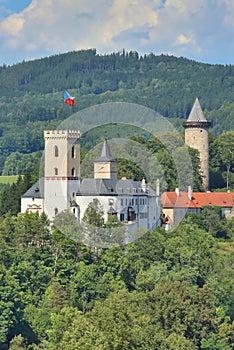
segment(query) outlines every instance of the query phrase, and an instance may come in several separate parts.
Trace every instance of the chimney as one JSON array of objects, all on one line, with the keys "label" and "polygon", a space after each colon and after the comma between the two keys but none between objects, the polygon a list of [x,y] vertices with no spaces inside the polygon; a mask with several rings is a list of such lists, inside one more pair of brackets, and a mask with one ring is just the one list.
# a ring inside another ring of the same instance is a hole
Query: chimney
[{"label": "chimney", "polygon": [[141,187],[143,192],[146,192],[146,182],[144,178],[143,178],[141,182]]},{"label": "chimney", "polygon": [[179,198],[180,194],[179,188],[176,188],[175,191],[176,194]]},{"label": "chimney", "polygon": [[188,196],[189,200],[192,200],[192,192],[193,194],[192,187],[190,186],[188,186]]}]

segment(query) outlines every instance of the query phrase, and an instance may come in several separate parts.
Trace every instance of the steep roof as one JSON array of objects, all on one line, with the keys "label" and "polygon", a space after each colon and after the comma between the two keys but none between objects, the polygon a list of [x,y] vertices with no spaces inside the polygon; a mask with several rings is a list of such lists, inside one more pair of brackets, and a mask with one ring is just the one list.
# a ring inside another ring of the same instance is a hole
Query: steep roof
[{"label": "steep roof", "polygon": [[187,122],[207,122],[207,121],[204,115],[199,101],[197,97],[196,99],[193,106],[191,111],[187,120]]},{"label": "steep roof", "polygon": [[206,205],[217,206],[224,208],[229,208],[233,207],[234,193],[232,192],[229,193],[225,192],[193,192],[191,200],[189,198],[187,192],[180,192],[179,196],[174,192],[164,192],[161,196],[162,208],[196,208],[198,209]]},{"label": "steep roof", "polygon": [[119,180],[111,179],[101,179],[85,178],[80,181],[80,191],[76,194],[80,196],[84,195],[107,195],[111,196],[122,195],[135,196],[133,195],[140,196],[156,196],[155,192],[152,188],[147,186],[145,192],[142,187],[142,183],[139,181],[135,181],[131,179],[123,179]]},{"label": "steep roof", "polygon": [[112,157],[108,143],[106,139],[105,139],[103,143],[102,149],[100,157],[95,160],[95,162],[97,162],[116,161],[116,159]]},{"label": "steep roof", "polygon": [[40,178],[36,183],[25,192],[22,196],[22,198],[44,198],[44,178]]}]

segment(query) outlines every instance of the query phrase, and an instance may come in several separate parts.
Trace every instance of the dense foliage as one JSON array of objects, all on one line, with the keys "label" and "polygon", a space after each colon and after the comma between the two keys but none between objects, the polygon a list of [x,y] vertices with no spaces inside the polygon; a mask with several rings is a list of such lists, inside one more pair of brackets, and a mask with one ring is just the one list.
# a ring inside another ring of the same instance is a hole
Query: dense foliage
[{"label": "dense foliage", "polygon": [[[25,174],[18,177],[17,183],[0,187],[0,349],[20,350],[75,350],[124,350],[131,349],[154,350],[232,350],[234,346],[234,268],[234,219],[222,219],[220,208],[204,207],[200,215],[191,215],[172,231],[166,232],[160,226],[154,232],[138,233],[141,238],[127,245],[123,245],[124,233],[120,224],[110,219],[106,224],[107,228],[114,225],[118,228],[119,243],[108,248],[98,248],[91,242],[85,245],[82,232],[69,215],[58,215],[52,229],[45,215],[28,214],[18,214],[20,207],[20,197],[35,181],[40,173],[38,169],[43,148],[43,130],[55,128],[63,118],[74,112],[98,103],[116,101],[134,102],[152,108],[181,126],[184,117],[188,114],[197,95],[213,128],[210,137],[210,171],[212,188],[233,188],[234,150],[234,132],[228,130],[233,129],[234,81],[233,66],[209,65],[170,56],[156,56],[152,54],[141,57],[135,52],[124,52],[101,56],[94,49],[50,57],[9,67],[0,67],[0,172],[6,174]],[[140,164],[136,164],[119,157],[119,177],[126,175],[139,181],[149,171],[161,179],[146,156],[148,151],[155,156],[162,166],[164,189],[174,190],[178,185],[175,158],[184,160],[184,151],[181,147],[173,157],[170,152],[173,145],[168,138],[168,148],[157,138],[141,130],[137,130],[129,126],[114,129],[113,125],[90,130],[82,139],[82,159],[88,158],[87,152],[105,137],[115,138],[122,137],[139,145]],[[97,202],[92,202],[85,213],[85,230],[94,225],[103,228],[103,213]],[[195,150],[188,149],[193,165],[193,190],[201,190],[198,155]],[[62,94],[64,89],[69,89],[78,102],[72,111],[63,107]],[[84,171],[90,172],[94,168],[87,166]],[[129,153],[134,152],[129,142]],[[188,169],[183,166],[185,176]]]},{"label": "dense foliage", "polygon": [[[81,243],[79,239],[71,238],[68,231],[55,228],[49,233],[49,225],[44,215],[22,214],[16,217],[8,215],[0,221],[0,325],[0,344],[10,345],[10,349],[42,349],[46,350],[59,349],[71,350],[78,349],[169,349],[173,350],[190,349],[207,349],[232,350],[234,345],[234,295],[233,284],[234,272],[233,268],[234,250],[233,242],[234,220],[219,219],[219,228],[213,220],[207,227],[207,211],[196,217],[196,224],[193,217],[188,217],[179,227],[168,233],[159,227],[153,232],[148,232],[136,241],[125,246],[113,246],[107,249],[91,249]],[[215,210],[214,215],[219,215]]]}]

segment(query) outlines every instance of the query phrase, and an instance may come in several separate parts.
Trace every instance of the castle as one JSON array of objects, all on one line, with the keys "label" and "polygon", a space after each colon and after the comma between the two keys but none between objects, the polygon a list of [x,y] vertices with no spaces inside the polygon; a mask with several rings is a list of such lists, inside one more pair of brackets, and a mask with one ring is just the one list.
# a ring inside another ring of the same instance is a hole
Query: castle
[{"label": "castle", "polygon": [[107,221],[109,215],[115,215],[118,221],[124,224],[126,228],[132,232],[139,228],[151,229],[160,224],[160,208],[159,183],[156,192],[146,184],[145,180],[139,181],[124,178],[120,179],[117,178],[117,161],[112,157],[107,139],[103,143],[100,156],[94,162],[94,178],[80,178],[80,141],[81,135],[79,131],[73,130],[49,130],[44,132],[45,147],[44,158],[44,178],[42,178],[27,191],[21,198],[21,212],[36,212],[40,214],[43,212],[48,216],[49,220],[53,221],[56,215],[64,210],[73,213],[80,223],[88,206],[95,198],[99,201],[103,209],[104,215],[104,220]]},{"label": "castle", "polygon": [[[115,215],[117,219],[125,225],[129,230],[133,232],[138,228],[152,229],[156,226],[160,224],[160,202],[159,183],[156,187],[156,192],[149,186],[148,186],[143,178],[141,182],[123,178],[118,180],[117,173],[117,161],[112,157],[107,139],[103,143],[100,157],[94,160],[94,178],[80,178],[80,141],[81,135],[79,131],[75,130],[49,130],[44,132],[45,147],[44,158],[44,176],[25,193],[21,199],[21,212],[36,212],[40,213],[45,212],[51,222],[59,212],[68,211],[73,213],[80,223],[88,206],[94,199],[98,199],[103,208],[105,221],[107,221],[109,215]],[[205,118],[197,97],[188,118],[183,125],[185,129],[185,144],[198,150],[200,159],[201,172],[204,190],[209,191],[209,147],[208,132],[210,124]]]}]

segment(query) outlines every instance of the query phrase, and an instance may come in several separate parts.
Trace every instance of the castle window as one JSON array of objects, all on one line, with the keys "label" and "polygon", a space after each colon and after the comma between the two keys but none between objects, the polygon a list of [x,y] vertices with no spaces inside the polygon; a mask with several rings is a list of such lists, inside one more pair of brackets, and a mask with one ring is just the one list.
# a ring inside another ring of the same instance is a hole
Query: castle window
[{"label": "castle window", "polygon": [[113,205],[114,201],[113,199],[109,199],[109,201],[108,199],[109,205]]},{"label": "castle window", "polygon": [[54,168],[54,174],[57,175],[58,175],[58,168]]},{"label": "castle window", "polygon": [[71,156],[74,160],[75,156],[75,147],[73,144],[71,151]]},{"label": "castle window", "polygon": [[57,156],[58,158],[59,154],[58,146],[55,146],[54,149],[54,154],[56,158]]},{"label": "castle window", "polygon": [[136,218],[136,214],[133,208],[132,207],[128,207],[128,221],[134,221]]},{"label": "castle window", "polygon": [[140,215],[140,219],[147,219],[148,215],[147,212],[141,212]]},{"label": "castle window", "polygon": [[72,176],[75,176],[75,168],[73,167],[71,172]]}]

